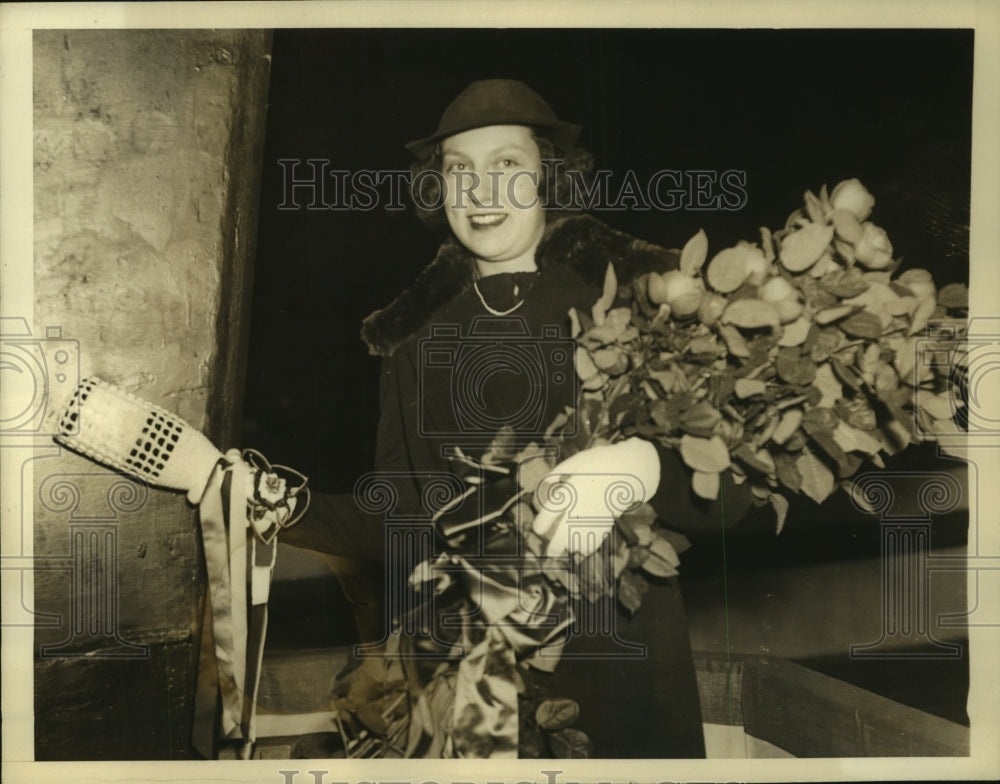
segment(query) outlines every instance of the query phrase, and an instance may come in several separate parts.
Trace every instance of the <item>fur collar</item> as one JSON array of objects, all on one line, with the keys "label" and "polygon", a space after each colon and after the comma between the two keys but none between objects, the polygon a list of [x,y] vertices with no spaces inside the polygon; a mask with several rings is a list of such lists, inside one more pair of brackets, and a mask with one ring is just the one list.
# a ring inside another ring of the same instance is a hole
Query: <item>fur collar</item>
[{"label": "fur collar", "polygon": [[[644,271],[677,268],[678,253],[629,236],[588,215],[573,215],[550,220],[536,252],[536,262],[540,270],[557,263],[569,266],[588,284],[601,287],[608,262],[613,262],[620,284],[627,283]],[[443,243],[434,259],[419,275],[414,283],[386,307],[371,314],[362,323],[362,336],[373,355],[389,356],[404,342],[424,326],[438,309],[446,304],[472,282],[475,267],[472,255],[452,237]]]}]

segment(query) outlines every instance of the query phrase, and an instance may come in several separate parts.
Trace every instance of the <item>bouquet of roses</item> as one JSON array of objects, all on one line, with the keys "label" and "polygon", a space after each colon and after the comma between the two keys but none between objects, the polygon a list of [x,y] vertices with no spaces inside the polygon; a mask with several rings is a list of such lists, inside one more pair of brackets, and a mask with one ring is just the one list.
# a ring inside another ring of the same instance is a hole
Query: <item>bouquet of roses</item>
[{"label": "bouquet of roses", "polygon": [[[950,346],[967,321],[968,289],[958,282],[938,289],[926,269],[902,269],[885,232],[868,220],[875,200],[857,179],[805,194],[804,207],[793,212],[779,232],[761,228],[758,243],[742,241],[709,257],[707,236],[701,230],[683,247],[678,270],[648,273],[620,288],[609,264],[603,295],[588,313],[572,312],[582,393],[578,407],[561,415],[548,431],[551,441],[560,445],[562,455],[639,436],[675,450],[690,470],[693,493],[710,500],[718,496],[722,472],[731,471],[736,484],[748,483],[757,501],[774,505],[779,534],[786,520],[791,495],[802,494],[821,504],[839,485],[851,491],[851,479],[866,463],[882,468],[884,459],[914,442],[960,432],[955,420],[963,405],[946,363],[922,363],[921,355],[933,350],[935,329]],[[652,509],[645,505],[618,517],[612,544],[619,603],[635,612],[645,588],[642,575],[674,575],[685,539],[657,525]],[[522,518],[528,547],[536,536],[530,507]]]}]

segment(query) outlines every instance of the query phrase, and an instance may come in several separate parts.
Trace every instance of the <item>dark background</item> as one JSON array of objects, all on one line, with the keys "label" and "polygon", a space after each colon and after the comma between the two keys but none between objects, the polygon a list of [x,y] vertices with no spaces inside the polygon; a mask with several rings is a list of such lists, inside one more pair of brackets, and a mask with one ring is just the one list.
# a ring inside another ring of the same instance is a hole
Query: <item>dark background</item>
[{"label": "dark background", "polygon": [[247,386],[245,438],[274,460],[296,465],[318,486],[345,492],[371,464],[377,415],[377,364],[358,338],[360,319],[396,296],[431,258],[439,242],[410,211],[280,211],[284,184],[278,158],[328,158],[330,170],[405,169],[410,162],[402,143],[431,133],[445,105],[472,80],[497,77],[522,78],[548,100],[560,117],[583,125],[582,142],[618,184],[625,170],[634,170],[641,182],[660,169],[745,170],[748,201],[740,211],[620,211],[599,213],[609,224],[664,246],[679,247],[702,226],[709,234],[710,254],[741,239],[755,241],[762,224],[776,230],[801,203],[803,191],[858,176],[877,199],[872,220],[885,228],[905,266],[930,268],[938,283],[968,279],[967,233],[969,194],[973,46],[971,31],[381,30],[281,30],[275,32]]},{"label": "dark background", "polygon": [[[560,118],[583,124],[581,142],[618,181],[628,169],[642,182],[659,169],[745,170],[748,201],[740,211],[603,212],[598,215],[617,228],[665,246],[679,247],[700,228],[707,230],[711,254],[741,239],[757,241],[759,226],[779,229],[805,192],[857,176],[877,198],[872,220],[886,230],[905,267],[927,267],[939,284],[967,280],[973,45],[972,31],[913,30],[717,31],[693,30],[284,30],[275,32],[245,409],[243,442],[310,475],[313,487],[348,493],[358,476],[371,469],[378,412],[377,363],[358,338],[361,319],[399,294],[433,256],[439,242],[411,211],[281,211],[283,176],[277,159],[328,158],[330,169],[405,169],[410,161],[402,143],[432,133],[446,104],[474,79],[502,77],[523,79],[547,99]],[[727,542],[703,542],[684,556],[685,594],[702,602],[724,592],[722,574],[757,573],[793,565],[879,556],[879,527],[859,516],[841,496],[818,509],[810,501],[795,501],[783,536],[773,539],[773,518],[761,512],[728,534]],[[962,722],[968,661],[898,664],[892,667],[833,659],[810,666]],[[934,546],[960,543],[966,538],[966,512],[935,521]],[[895,460],[891,467],[933,466],[934,451],[923,447]],[[296,630],[288,627],[270,638],[293,644]],[[313,604],[319,614],[340,610]],[[753,589],[753,575],[738,580]]]}]

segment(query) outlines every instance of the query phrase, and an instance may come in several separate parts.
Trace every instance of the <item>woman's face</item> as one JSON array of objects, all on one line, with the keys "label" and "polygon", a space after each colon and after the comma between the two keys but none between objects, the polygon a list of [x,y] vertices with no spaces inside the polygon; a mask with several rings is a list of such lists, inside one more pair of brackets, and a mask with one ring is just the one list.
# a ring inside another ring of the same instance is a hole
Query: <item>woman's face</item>
[{"label": "woman's face", "polygon": [[538,194],[541,166],[539,150],[528,127],[515,125],[496,125],[474,129],[449,137],[442,142],[442,163],[445,185],[445,211],[452,230],[462,244],[482,262],[490,263],[509,262],[504,268],[534,268],[534,251],[544,231],[545,215]]}]

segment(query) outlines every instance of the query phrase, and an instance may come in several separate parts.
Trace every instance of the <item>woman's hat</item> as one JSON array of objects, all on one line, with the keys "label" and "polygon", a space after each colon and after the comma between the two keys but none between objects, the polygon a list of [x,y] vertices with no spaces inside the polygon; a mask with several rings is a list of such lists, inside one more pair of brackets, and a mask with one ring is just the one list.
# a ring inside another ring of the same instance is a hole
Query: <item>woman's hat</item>
[{"label": "woman's hat", "polygon": [[556,141],[565,146],[570,146],[576,141],[582,126],[558,120],[554,112],[545,100],[521,81],[506,79],[491,79],[474,82],[457,96],[444,111],[436,131],[431,136],[407,143],[405,147],[418,159],[429,157],[438,141],[464,131],[492,125],[522,125],[552,130]]}]

